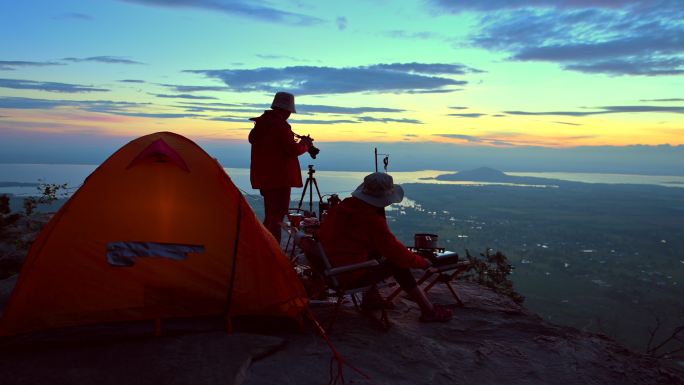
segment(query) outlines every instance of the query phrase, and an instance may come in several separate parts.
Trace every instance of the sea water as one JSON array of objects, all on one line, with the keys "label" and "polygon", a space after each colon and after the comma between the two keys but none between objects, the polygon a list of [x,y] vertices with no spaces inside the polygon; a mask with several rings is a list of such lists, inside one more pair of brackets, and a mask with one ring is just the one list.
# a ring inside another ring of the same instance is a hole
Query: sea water
[{"label": "sea water", "polygon": [[[58,164],[6,164],[0,163],[0,182],[43,183],[68,184],[70,193],[74,192],[97,167],[96,165]],[[622,183],[656,185],[684,188],[684,176],[662,176],[596,173],[538,172],[512,172],[508,175],[536,177],[590,183]],[[368,171],[334,171],[318,170],[312,175],[316,180],[321,196],[335,193],[343,197],[348,196],[363,180]],[[389,171],[397,184],[418,183],[472,185],[479,185],[502,184],[498,183],[460,181],[439,181],[431,179],[439,175],[457,172],[453,170],[428,170],[395,172]],[[253,195],[259,195],[258,191],[251,188],[249,177],[249,168],[225,168],[226,173],[243,193]],[[39,195],[38,189],[34,187],[11,187],[0,187],[0,194],[11,194],[19,196]],[[293,199],[299,199],[302,189],[293,189]],[[552,187],[541,185],[533,185],[505,184],[514,186],[529,187]],[[302,170],[303,182],[308,178],[307,170]]]}]

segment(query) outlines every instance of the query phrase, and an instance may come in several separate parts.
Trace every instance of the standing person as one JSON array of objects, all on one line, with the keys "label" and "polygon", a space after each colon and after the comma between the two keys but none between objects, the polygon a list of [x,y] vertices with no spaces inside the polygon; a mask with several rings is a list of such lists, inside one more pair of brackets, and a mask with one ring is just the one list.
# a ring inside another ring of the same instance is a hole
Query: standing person
[{"label": "standing person", "polygon": [[[362,262],[382,256],[386,259],[380,266],[363,271],[346,273],[338,277],[341,285],[356,287],[371,284],[392,275],[400,286],[421,309],[421,322],[444,322],[452,319],[452,312],[443,306],[434,304],[428,299],[417,283],[410,270],[412,268],[424,269],[430,266],[429,262],[419,255],[411,252],[393,235],[387,224],[384,208],[393,203],[398,203],[403,200],[404,193],[401,186],[393,184],[393,178],[388,174],[378,172],[365,176],[363,183],[352,193],[352,197],[346,199],[332,209],[320,228],[319,237],[326,254],[333,266],[347,265]],[[378,298],[379,294],[371,292],[365,294],[362,306],[366,305],[368,299]]]},{"label": "standing person", "polygon": [[250,177],[252,188],[259,189],[264,199],[265,212],[264,225],[273,235],[279,243],[281,238],[281,223],[289,208],[291,187],[303,187],[298,156],[306,152],[312,144],[311,139],[303,138],[297,142],[287,120],[291,113],[296,113],[294,95],[286,92],[276,92],[270,110],[266,110],[261,116],[252,119],[255,124],[249,135],[249,141],[252,145],[251,154]]}]

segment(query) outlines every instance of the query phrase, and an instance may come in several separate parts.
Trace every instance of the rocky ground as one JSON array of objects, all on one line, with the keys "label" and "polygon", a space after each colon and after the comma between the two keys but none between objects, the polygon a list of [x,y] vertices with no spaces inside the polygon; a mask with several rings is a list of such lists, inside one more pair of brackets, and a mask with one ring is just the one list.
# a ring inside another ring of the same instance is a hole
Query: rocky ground
[{"label": "rocky ground", "polygon": [[[417,306],[403,297],[395,300],[396,308],[388,312],[393,326],[386,333],[372,326],[369,320],[349,307],[344,307],[330,335],[335,348],[368,378],[346,367],[343,373],[348,384],[684,384],[684,375],[673,367],[629,349],[606,337],[551,324],[508,299],[475,284],[458,283],[456,287],[466,306],[462,308],[454,307],[455,317],[449,323],[429,324],[419,323]],[[0,341],[0,384],[58,383],[63,384],[282,384],[323,384],[329,381],[331,350],[309,323],[303,331],[277,332],[264,335],[208,330],[200,332],[172,332],[159,337],[152,336],[151,327],[141,334],[139,329],[128,337],[113,338],[106,333],[84,336],[79,331],[10,341]],[[447,289],[437,287],[430,295],[442,304],[452,301]],[[317,306],[312,309],[318,319],[323,320],[331,314],[331,306]],[[10,278],[0,282],[0,295],[7,296],[16,279]]]},{"label": "rocky ground", "polygon": [[[466,307],[453,306],[454,318],[448,323],[428,324],[418,322],[419,310],[415,304],[400,296],[394,302],[396,308],[388,311],[392,326],[389,331],[380,331],[350,306],[343,307],[330,336],[332,343],[346,360],[361,371],[362,375],[345,366],[343,373],[347,384],[684,384],[684,376],[674,363],[655,360],[603,336],[549,323],[511,300],[475,284],[460,282],[455,285]],[[263,334],[227,333],[216,326],[197,328],[192,333],[185,327],[154,338],[149,325],[128,335],[121,333],[119,324],[86,335],[79,330],[39,336],[0,340],[0,384],[205,384],[321,384],[329,382],[331,350],[308,322],[303,330]],[[10,226],[4,226],[0,246],[0,265],[13,267],[3,270],[6,275],[22,263],[28,245],[49,216],[18,219]],[[0,313],[18,278],[14,276],[0,280]],[[452,305],[454,301],[446,288],[438,285],[429,293],[433,301]],[[317,319],[324,321],[332,312],[331,306],[316,306],[311,308]]]},{"label": "rocky ground", "polygon": [[30,216],[26,216],[18,213],[7,215],[0,215],[0,279],[6,278],[19,272],[27,254],[31,244],[38,234],[40,230],[49,220],[52,214],[42,213],[36,213]]}]

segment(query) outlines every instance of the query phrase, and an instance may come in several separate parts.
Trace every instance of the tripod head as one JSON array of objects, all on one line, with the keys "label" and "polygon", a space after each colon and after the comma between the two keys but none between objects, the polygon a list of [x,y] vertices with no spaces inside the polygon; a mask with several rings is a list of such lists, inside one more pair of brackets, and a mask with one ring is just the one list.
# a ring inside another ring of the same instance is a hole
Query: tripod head
[{"label": "tripod head", "polygon": [[314,168],[314,165],[308,165],[308,174],[309,178],[312,178],[314,173],[316,172]]}]

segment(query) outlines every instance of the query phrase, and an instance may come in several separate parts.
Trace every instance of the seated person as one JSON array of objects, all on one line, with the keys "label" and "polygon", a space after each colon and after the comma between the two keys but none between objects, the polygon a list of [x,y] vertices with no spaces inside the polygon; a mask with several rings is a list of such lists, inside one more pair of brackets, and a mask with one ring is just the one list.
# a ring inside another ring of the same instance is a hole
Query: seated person
[{"label": "seated person", "polygon": [[[420,320],[426,322],[443,322],[451,319],[452,315],[450,310],[442,306],[432,304],[421,289],[417,286],[416,281],[409,269],[414,268],[424,269],[430,266],[429,262],[421,256],[411,252],[391,233],[386,220],[384,208],[390,204],[400,202],[403,198],[404,193],[401,186],[393,184],[393,178],[385,173],[376,172],[365,177],[363,183],[352,193],[352,197],[346,199],[333,209],[320,227],[319,238],[332,265],[337,266],[358,263],[382,256],[387,259],[384,263],[374,268],[341,274],[338,278],[342,286],[355,287],[371,284],[392,275],[402,288],[419,306],[421,310]],[[364,296],[365,303],[368,296]]]}]

